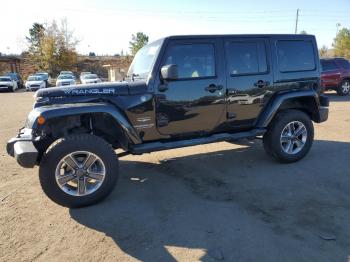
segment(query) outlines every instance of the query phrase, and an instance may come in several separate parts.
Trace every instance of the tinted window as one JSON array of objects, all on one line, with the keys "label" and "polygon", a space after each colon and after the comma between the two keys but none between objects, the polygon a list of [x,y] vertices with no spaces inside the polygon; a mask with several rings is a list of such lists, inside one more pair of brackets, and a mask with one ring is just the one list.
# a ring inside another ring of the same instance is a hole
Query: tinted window
[{"label": "tinted window", "polygon": [[336,64],[332,61],[321,61],[322,69],[322,71],[329,71],[337,69],[337,68]]},{"label": "tinted window", "polygon": [[350,64],[348,60],[339,59],[338,62],[338,63],[342,68],[346,69],[350,69]]},{"label": "tinted window", "polygon": [[228,65],[229,71],[231,75],[252,74],[262,73],[267,71],[267,67],[265,47],[264,43],[260,42],[232,42],[228,44],[227,52],[226,57],[227,55]]},{"label": "tinted window", "polygon": [[277,46],[277,50],[279,70],[282,72],[305,71],[311,70],[315,70],[314,52],[312,42],[308,41],[278,41]]},{"label": "tinted window", "polygon": [[165,65],[172,64],[176,64],[178,68],[178,78],[192,78],[207,77],[211,77],[215,76],[215,67],[214,46],[211,44],[184,44],[182,45],[176,45],[170,46],[167,52],[165,63]]}]

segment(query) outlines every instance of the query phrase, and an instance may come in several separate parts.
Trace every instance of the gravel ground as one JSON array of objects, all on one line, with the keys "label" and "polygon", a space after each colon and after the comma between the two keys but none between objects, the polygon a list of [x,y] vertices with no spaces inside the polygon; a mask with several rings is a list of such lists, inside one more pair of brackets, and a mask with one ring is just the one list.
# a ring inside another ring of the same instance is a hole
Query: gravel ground
[{"label": "gravel ground", "polygon": [[265,154],[259,141],[252,142],[244,141],[238,145],[227,143],[220,143],[166,151],[138,156],[128,156],[120,159],[120,178],[118,186],[104,202],[88,208],[76,209],[63,208],[50,201],[41,190],[37,175],[38,169],[22,169],[4,152],[7,139],[16,135],[33,103],[33,93],[18,92],[14,93],[0,93],[0,233],[0,261],[9,261],[197,261],[347,261],[350,257],[350,173],[349,169],[350,155],[350,96],[342,98],[331,93],[330,118],[326,123],[315,125],[315,140],[312,150],[304,160],[293,164],[279,164]]}]

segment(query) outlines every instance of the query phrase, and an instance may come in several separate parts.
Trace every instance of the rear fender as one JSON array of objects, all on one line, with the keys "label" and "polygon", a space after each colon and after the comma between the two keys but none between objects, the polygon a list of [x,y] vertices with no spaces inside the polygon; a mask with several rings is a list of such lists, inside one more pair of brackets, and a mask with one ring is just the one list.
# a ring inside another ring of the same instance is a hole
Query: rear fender
[{"label": "rear fender", "polygon": [[271,122],[274,117],[278,111],[290,108],[299,109],[304,111],[309,114],[311,119],[316,122],[321,122],[320,111],[320,107],[328,107],[328,99],[325,98],[321,100],[325,100],[321,106],[320,97],[318,93],[313,90],[303,90],[301,91],[296,91],[279,94],[278,93],[276,97],[272,98],[270,103],[266,106],[265,110],[261,113],[257,122],[257,127],[262,128],[266,128]]}]

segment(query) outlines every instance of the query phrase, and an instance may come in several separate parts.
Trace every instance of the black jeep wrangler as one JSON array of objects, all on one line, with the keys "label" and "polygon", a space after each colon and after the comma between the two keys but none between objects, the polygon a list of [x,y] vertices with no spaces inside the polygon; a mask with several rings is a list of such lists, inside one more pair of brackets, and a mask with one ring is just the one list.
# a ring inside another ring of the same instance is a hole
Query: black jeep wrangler
[{"label": "black jeep wrangler", "polygon": [[[266,152],[281,162],[294,162],[304,157],[310,149],[314,136],[313,121],[319,123],[328,120],[328,99],[320,93],[320,65],[315,37],[310,35],[210,35],[204,36],[173,36],[158,40],[142,48],[135,57],[124,82],[52,88],[37,91],[35,104],[19,134],[8,142],[7,151],[23,167],[40,166],[39,173],[41,185],[46,194],[56,203],[71,207],[85,206],[98,202],[111,192],[118,178],[118,158],[126,154],[137,154],[222,141],[232,141],[244,138],[262,138]],[[114,149],[123,149],[122,153],[117,155]]]}]

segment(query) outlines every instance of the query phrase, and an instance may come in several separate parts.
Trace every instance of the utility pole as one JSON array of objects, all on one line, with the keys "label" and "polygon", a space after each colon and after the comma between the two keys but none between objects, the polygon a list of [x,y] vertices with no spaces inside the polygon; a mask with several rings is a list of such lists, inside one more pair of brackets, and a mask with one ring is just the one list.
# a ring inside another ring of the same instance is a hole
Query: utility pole
[{"label": "utility pole", "polygon": [[299,15],[299,9],[297,9],[296,15],[295,30],[295,34],[297,34],[298,30]]}]

